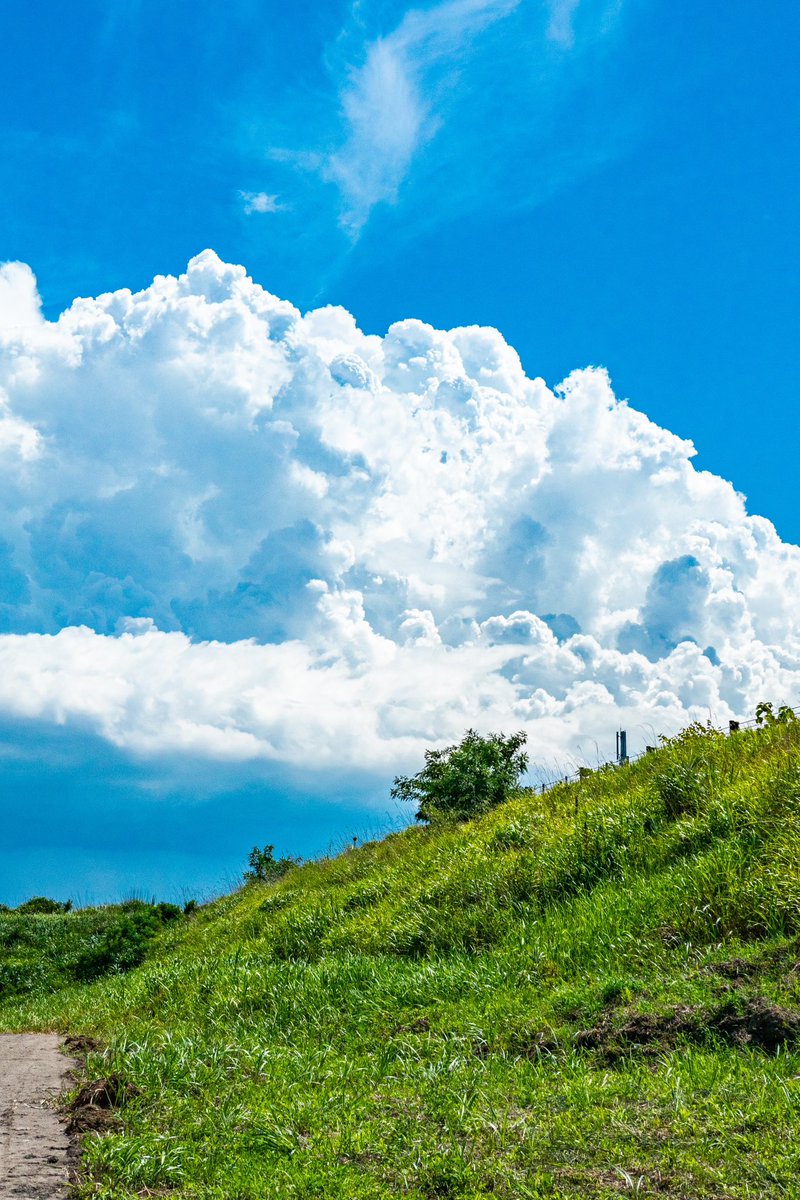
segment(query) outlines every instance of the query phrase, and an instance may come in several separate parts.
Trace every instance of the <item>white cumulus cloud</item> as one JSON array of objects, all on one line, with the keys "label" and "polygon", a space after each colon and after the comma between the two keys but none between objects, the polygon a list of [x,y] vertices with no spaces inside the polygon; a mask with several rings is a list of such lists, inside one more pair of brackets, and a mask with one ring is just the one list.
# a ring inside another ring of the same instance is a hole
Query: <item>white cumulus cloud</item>
[{"label": "white cumulus cloud", "polygon": [[255,760],[388,772],[414,764],[427,744],[459,737],[467,727],[529,730],[534,757],[589,756],[622,721],[635,745],[710,712],[719,721],[751,711],[761,698],[800,699],[800,549],[781,542],[769,521],[751,514],[731,484],[692,465],[693,447],[616,398],[602,369],[577,370],[556,390],[524,373],[518,356],[496,330],[472,327],[441,331],[413,319],[394,324],[383,337],[364,335],[341,307],[303,314],[206,250],[179,278],[157,277],[147,289],[78,300],[54,323],[42,320],[28,268],[5,268],[0,278],[27,319],[0,319],[0,717],[85,729],[136,755],[201,757],[222,763]]},{"label": "white cumulus cloud", "polygon": [[37,326],[42,321],[41,306],[37,291],[35,277],[29,266],[19,262],[8,262],[0,265],[0,328],[25,327],[29,328]]}]

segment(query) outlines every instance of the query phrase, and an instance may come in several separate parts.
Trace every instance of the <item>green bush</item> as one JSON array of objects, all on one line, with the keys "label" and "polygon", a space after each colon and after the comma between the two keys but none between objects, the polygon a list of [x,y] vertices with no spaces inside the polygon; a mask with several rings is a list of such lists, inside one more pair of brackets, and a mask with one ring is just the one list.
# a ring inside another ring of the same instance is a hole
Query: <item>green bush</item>
[{"label": "green bush", "polygon": [[246,882],[261,882],[272,883],[284,876],[290,869],[298,864],[298,860],[290,857],[274,858],[274,845],[267,845],[262,848],[254,846],[248,857],[248,867],[243,874]]},{"label": "green bush", "polygon": [[143,905],[127,912],[79,956],[74,969],[75,977],[84,982],[93,980],[108,973],[123,973],[141,964],[144,960],[151,943],[164,924],[182,915],[175,905],[160,904],[152,906]]},{"label": "green bush", "polygon": [[17,906],[16,912],[29,915],[48,915],[66,913],[71,910],[73,903],[69,900],[63,903],[44,897],[35,897]]},{"label": "green bush", "polygon": [[392,797],[419,804],[415,819],[428,822],[442,815],[465,821],[482,814],[506,800],[528,766],[528,755],[521,749],[528,737],[523,730],[511,735],[491,734],[485,737],[470,729],[459,744],[442,750],[425,751],[425,767],[412,777],[397,776],[391,791]]},{"label": "green bush", "polygon": [[160,902],[154,906],[154,910],[158,915],[162,923],[166,924],[178,920],[184,914],[180,907],[172,903]]}]

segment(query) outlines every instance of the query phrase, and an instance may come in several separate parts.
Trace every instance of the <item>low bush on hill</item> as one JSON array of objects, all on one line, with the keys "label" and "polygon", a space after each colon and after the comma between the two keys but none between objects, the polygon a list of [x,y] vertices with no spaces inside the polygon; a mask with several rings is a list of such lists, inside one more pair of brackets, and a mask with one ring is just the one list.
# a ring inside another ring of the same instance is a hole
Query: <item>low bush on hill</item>
[{"label": "low bush on hill", "polygon": [[148,904],[137,900],[115,905],[72,911],[72,905],[36,897],[12,910],[0,911],[0,1002],[24,995],[42,996],[72,984],[94,980],[105,974],[126,972],[141,964],[160,931],[183,916],[181,909],[171,904]]}]

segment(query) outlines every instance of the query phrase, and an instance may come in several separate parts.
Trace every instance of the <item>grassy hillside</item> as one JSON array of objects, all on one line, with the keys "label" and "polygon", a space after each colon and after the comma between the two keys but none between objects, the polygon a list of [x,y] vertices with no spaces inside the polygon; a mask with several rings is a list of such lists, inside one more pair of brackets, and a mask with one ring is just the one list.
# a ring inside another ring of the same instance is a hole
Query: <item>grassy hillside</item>
[{"label": "grassy hillside", "polygon": [[406,831],[332,859],[294,869],[274,886],[252,885],[162,932],[142,967],[4,1002],[0,1012],[3,1028],[52,1028],[99,1037],[108,1049],[88,1056],[91,1076],[117,1075],[134,1089],[113,1130],[84,1139],[87,1176],[80,1195],[121,1198],[155,1194],[223,1200],[274,1198],[431,1198],[661,1196],[679,1198],[800,1197],[800,1144],[795,1139],[800,1093],[800,721],[725,736],[696,728],[639,762],[539,794],[524,793],[473,824]]},{"label": "grassy hillside", "polygon": [[170,904],[148,904],[140,900],[73,911],[68,903],[64,906],[41,897],[27,902],[15,910],[0,907],[0,1005],[21,997],[44,997],[71,984],[92,982],[105,974],[128,970],[142,962],[164,926],[181,917],[180,909]]}]

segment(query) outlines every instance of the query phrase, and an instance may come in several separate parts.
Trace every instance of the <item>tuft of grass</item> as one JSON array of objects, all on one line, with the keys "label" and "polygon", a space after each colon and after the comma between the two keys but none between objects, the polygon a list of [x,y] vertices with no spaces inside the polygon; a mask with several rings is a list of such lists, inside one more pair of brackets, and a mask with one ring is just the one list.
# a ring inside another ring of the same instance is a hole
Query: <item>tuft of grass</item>
[{"label": "tuft of grass", "polygon": [[[540,1198],[654,1196],[704,1200],[800,1196],[800,1148],[794,1136],[800,1107],[800,726],[791,720],[729,737],[695,727],[633,765],[591,773],[542,795],[524,791],[473,823],[409,829],[330,859],[294,867],[272,885],[254,883],[183,921],[161,927],[147,944],[142,965],[82,984],[62,966],[79,955],[78,945],[58,951],[39,934],[40,983],[3,997],[0,1020],[5,1029],[46,1028],[97,1036],[107,1048],[88,1057],[89,1076],[117,1076],[133,1087],[116,1128],[84,1138],[84,1176],[77,1195],[122,1200],[152,1193],[217,1200],[318,1197],[328,1200]],[[1,943],[0,970],[11,960],[13,943]],[[81,913],[26,921],[80,921]]]}]

